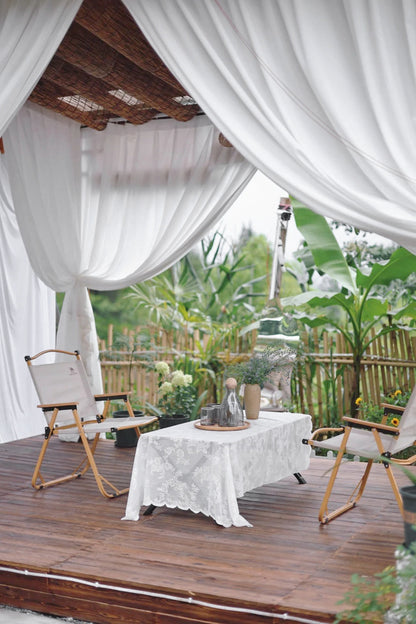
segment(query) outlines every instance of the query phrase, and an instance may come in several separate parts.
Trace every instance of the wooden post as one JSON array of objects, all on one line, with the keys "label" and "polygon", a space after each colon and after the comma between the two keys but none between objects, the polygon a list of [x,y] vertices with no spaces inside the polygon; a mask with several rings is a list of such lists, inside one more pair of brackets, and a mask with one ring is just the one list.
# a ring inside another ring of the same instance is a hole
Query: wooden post
[{"label": "wooden post", "polygon": [[277,221],[272,269],[269,296],[269,303],[275,299],[279,308],[280,306],[280,294],[282,275],[284,268],[284,256],[286,239],[288,223],[292,214],[291,209],[290,197],[281,197],[277,213],[278,216]]}]

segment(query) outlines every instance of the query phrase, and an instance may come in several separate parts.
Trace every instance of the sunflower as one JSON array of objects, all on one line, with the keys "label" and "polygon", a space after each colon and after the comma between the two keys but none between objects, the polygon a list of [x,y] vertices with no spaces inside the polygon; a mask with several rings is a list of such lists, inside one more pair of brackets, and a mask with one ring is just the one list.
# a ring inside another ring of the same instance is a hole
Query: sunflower
[{"label": "sunflower", "polygon": [[391,423],[392,426],[397,427],[400,423],[399,419],[397,418],[392,418]]},{"label": "sunflower", "polygon": [[394,392],[394,397],[400,396],[402,394],[401,389],[400,391],[399,389]]},{"label": "sunflower", "polygon": [[360,397],[358,397],[355,402],[355,403],[358,407],[362,402],[363,399]]}]

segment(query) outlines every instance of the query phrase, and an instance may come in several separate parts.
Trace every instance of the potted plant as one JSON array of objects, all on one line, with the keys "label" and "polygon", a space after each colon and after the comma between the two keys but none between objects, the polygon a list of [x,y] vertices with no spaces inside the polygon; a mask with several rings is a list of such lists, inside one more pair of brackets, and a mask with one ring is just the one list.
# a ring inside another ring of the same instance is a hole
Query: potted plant
[{"label": "potted plant", "polygon": [[269,346],[262,351],[255,353],[245,362],[239,363],[232,367],[228,372],[237,379],[239,383],[244,384],[244,406],[247,419],[258,419],[260,408],[261,390],[270,379],[272,373],[282,367],[292,363],[296,355],[295,350],[288,348],[280,348]]},{"label": "potted plant", "polygon": [[159,416],[159,426],[163,428],[189,421],[196,418],[199,409],[206,395],[206,392],[202,393],[198,398],[197,389],[193,383],[193,376],[185,373],[179,369],[171,370],[169,364],[163,361],[158,361],[154,367],[158,375],[158,389],[159,399],[156,407],[148,404],[147,407]]},{"label": "potted plant", "polygon": [[[133,447],[137,446],[138,439],[135,430],[131,429],[121,430],[117,431],[115,435],[116,437],[115,446],[122,448],[126,448]],[[112,413],[112,418],[125,418],[129,416],[129,413],[127,409],[118,409]],[[145,414],[145,412],[141,410],[133,408],[134,416],[137,417],[143,417]],[[122,408],[126,407],[123,403]]]},{"label": "potted plant", "polygon": [[409,548],[411,543],[416,541],[416,474],[413,473],[404,466],[400,466],[400,467],[409,479],[411,481],[410,485],[400,487],[400,493],[402,497],[403,505],[404,533],[404,546]]},{"label": "potted plant", "polygon": [[[404,533],[404,546],[409,549],[412,543],[416,544],[416,474],[412,472],[402,464],[398,464],[390,458],[384,456],[379,459],[384,463],[388,463],[391,465],[397,465],[409,479],[410,484],[399,488],[402,499],[403,507]],[[415,459],[416,455],[406,461],[410,463],[411,459]]]}]

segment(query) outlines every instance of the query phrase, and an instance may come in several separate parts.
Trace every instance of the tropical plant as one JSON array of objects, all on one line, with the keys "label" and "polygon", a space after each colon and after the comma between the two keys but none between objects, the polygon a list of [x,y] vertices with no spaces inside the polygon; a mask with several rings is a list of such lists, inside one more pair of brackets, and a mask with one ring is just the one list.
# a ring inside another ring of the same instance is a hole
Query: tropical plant
[{"label": "tropical plant", "polygon": [[311,327],[324,326],[332,326],[343,335],[352,352],[353,378],[351,392],[350,413],[354,414],[356,410],[356,400],[360,394],[361,360],[372,342],[382,335],[399,328],[398,322],[405,316],[414,318],[416,314],[416,301],[412,300],[402,308],[393,312],[389,308],[389,301],[376,295],[375,288],[381,285],[387,285],[397,278],[404,279],[416,270],[416,256],[401,247],[393,252],[388,262],[374,264],[367,272],[348,265],[335,237],[325,219],[293,200],[294,213],[297,226],[304,236],[317,268],[332,280],[327,290],[310,290],[293,297],[282,299],[283,308],[293,308],[293,315],[302,323]]},{"label": "tropical plant", "polygon": [[191,252],[162,274],[143,283],[132,286],[127,296],[136,306],[137,310],[144,309],[148,312],[149,320],[166,328],[171,328],[186,324],[191,332],[195,326],[199,328],[202,322],[242,323],[252,319],[254,313],[262,309],[266,293],[264,268],[270,250],[265,237],[257,236],[253,240],[235,248],[228,245],[220,233],[216,232],[213,236],[201,240],[199,253]]}]

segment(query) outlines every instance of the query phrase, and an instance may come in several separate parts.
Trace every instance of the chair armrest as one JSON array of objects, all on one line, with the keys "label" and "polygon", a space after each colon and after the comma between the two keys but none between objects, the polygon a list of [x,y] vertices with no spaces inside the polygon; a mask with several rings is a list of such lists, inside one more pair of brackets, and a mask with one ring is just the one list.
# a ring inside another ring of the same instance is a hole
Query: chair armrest
[{"label": "chair armrest", "polygon": [[113,400],[122,399],[127,400],[127,399],[131,393],[132,392],[120,392],[116,393],[110,393],[100,394],[94,395],[95,400],[98,401]]},{"label": "chair armrest", "polygon": [[376,429],[378,431],[392,435],[399,435],[401,431],[394,427],[369,421],[361,420],[356,418],[344,416],[342,420],[349,424],[347,425],[356,428],[362,428],[368,430]]},{"label": "chair armrest", "polygon": [[302,440],[302,444],[307,444],[312,443],[314,439],[320,435],[329,432],[336,432],[340,433],[345,431],[345,427],[341,426],[342,427],[326,427],[320,428],[314,431],[308,439],[306,438]]},{"label": "chair armrest", "polygon": [[406,407],[394,405],[383,403],[380,404],[380,405],[384,410],[384,411],[396,413],[403,413]]},{"label": "chair armrest", "polygon": [[77,409],[78,402],[74,402],[72,403],[65,403],[45,404],[41,404],[37,405],[37,407],[42,409],[44,412],[49,411],[53,411],[54,409],[63,410],[73,409]]}]

